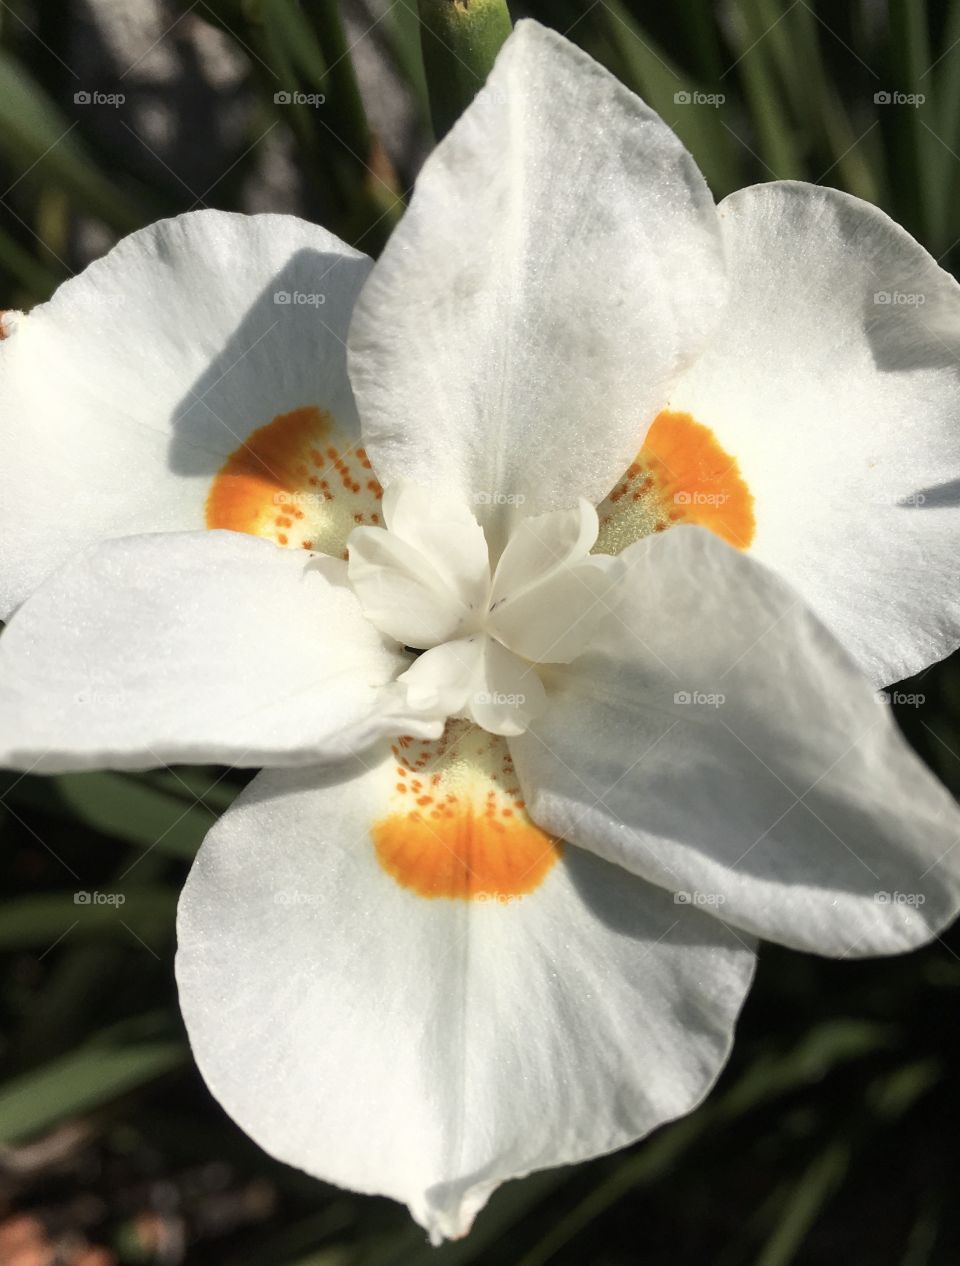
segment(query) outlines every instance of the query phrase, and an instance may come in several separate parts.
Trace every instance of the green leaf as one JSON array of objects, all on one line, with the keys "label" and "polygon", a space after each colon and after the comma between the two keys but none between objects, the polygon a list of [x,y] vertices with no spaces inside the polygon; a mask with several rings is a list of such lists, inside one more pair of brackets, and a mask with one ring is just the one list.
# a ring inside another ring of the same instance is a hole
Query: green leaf
[{"label": "green leaf", "polygon": [[25,287],[26,294],[21,302],[24,307],[32,306],[33,302],[45,300],[66,276],[65,272],[58,274],[37,259],[31,251],[25,249],[4,229],[0,228],[0,264]]},{"label": "green leaf", "polygon": [[104,895],[123,897],[121,902],[97,902],[93,895],[88,903],[72,892],[26,896],[0,905],[0,950],[31,948],[46,950],[68,937],[71,941],[109,938],[122,939],[131,937],[127,924],[152,947],[152,940],[172,932],[176,906],[176,893],[171,889],[158,886],[122,889],[110,884],[104,886]]},{"label": "green leaf", "polygon": [[824,1150],[806,1170],[781,1207],[776,1227],[756,1262],[756,1266],[787,1266],[794,1261],[817,1215],[842,1182],[850,1163],[850,1147],[846,1142],[837,1141]]},{"label": "green leaf", "polygon": [[116,228],[127,231],[142,226],[147,214],[123,195],[99,171],[77,135],[77,124],[68,121],[18,62],[0,49],[0,151],[14,168],[20,179],[30,179],[36,173],[72,194],[87,209],[95,213]]},{"label": "green leaf", "polygon": [[732,1119],[774,1098],[820,1080],[837,1065],[855,1061],[878,1051],[893,1048],[898,1038],[898,1031],[891,1026],[856,1020],[843,1020],[825,1022],[815,1028],[803,1042],[785,1054],[771,1053],[761,1055],[722,1100],[720,1110],[724,1117]]},{"label": "green leaf", "polygon": [[162,853],[189,860],[193,858],[204,836],[215,820],[215,815],[198,803],[185,805],[181,799],[146,785],[134,776],[116,773],[83,773],[58,776],[54,781],[56,791],[64,804],[85,824],[103,833],[150,850],[159,849]]},{"label": "green leaf", "polygon": [[370,161],[371,140],[370,131],[353,64],[350,46],[347,42],[340,13],[339,0],[304,0],[304,14],[319,43],[327,68],[320,82],[336,118],[335,132],[352,157],[364,166]]},{"label": "green leaf", "polygon": [[[801,137],[790,121],[774,70],[771,47],[767,40],[762,17],[753,6],[744,5],[733,11],[731,24],[738,56],[735,65],[743,84],[757,138],[758,157],[765,171],[762,179],[803,179],[809,177],[801,147]],[[739,137],[745,147],[751,144],[745,137]]]},{"label": "green leaf", "polygon": [[189,1053],[181,1043],[156,1041],[116,1048],[90,1045],[49,1063],[44,1067],[8,1082],[0,1090],[0,1143],[11,1144],[27,1139],[67,1119],[114,1101],[129,1091],[153,1081],[168,1071],[185,1063]]}]

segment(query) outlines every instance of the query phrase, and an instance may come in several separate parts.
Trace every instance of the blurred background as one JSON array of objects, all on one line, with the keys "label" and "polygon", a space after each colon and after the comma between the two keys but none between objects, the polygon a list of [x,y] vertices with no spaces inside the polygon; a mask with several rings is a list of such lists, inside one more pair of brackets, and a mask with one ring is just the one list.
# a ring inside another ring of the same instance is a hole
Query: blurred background
[{"label": "blurred background", "polygon": [[[0,773],[0,1266],[96,1266],[196,1263],[212,1266],[762,1266],[958,1266],[960,1262],[960,937],[955,929],[924,951],[902,959],[833,963],[765,946],[731,1063],[703,1108],[624,1153],[506,1185],[464,1242],[433,1251],[399,1205],[327,1188],[267,1159],[217,1107],[193,1067],[177,1008],[172,972],[176,897],[201,838],[249,776],[219,769],[168,769],[143,775],[105,773],[44,779]],[[0,0],[0,307],[30,307],[125,233],[157,218],[200,207],[298,212],[374,255],[387,238],[432,141],[416,0]],[[879,204],[903,224],[950,270],[960,265],[960,3],[919,0],[701,0],[534,0],[510,7],[569,34],[654,105],[692,150],[718,198],[743,184],[791,177],[837,186]],[[960,664],[956,657],[902,686],[894,710],[910,741],[955,794],[960,793]],[[76,902],[78,891],[122,892],[123,906]]]}]

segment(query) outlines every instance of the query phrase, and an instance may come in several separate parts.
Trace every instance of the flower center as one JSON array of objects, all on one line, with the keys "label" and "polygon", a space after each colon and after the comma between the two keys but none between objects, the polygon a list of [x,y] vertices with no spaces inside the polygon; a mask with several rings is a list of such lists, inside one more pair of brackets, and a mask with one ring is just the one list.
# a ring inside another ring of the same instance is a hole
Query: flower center
[{"label": "flower center", "polygon": [[367,616],[386,636],[424,652],[401,678],[410,706],[428,715],[467,717],[495,735],[521,734],[545,704],[545,691],[536,665],[571,661],[585,649],[598,622],[609,610],[606,599],[620,570],[614,559],[590,555],[598,530],[597,512],[584,500],[576,508],[528,518],[518,524],[492,574],[483,530],[465,504],[422,488],[402,483],[386,489],[382,505],[386,528],[360,527],[350,536],[348,576]]}]

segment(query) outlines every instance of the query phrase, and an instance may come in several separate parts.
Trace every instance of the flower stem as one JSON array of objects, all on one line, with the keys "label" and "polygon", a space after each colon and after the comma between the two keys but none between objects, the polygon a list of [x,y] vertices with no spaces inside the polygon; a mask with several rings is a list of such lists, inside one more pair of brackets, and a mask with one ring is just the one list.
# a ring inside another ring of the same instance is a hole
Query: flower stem
[{"label": "flower stem", "polygon": [[470,103],[487,78],[499,48],[511,32],[511,21],[505,0],[418,0],[422,45],[434,131],[439,141]]}]

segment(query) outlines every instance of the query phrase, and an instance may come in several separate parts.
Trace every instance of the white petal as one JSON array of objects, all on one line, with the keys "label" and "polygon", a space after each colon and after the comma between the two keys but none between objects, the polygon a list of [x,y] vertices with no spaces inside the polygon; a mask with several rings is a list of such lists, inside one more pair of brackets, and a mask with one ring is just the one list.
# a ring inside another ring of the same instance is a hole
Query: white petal
[{"label": "white petal", "polygon": [[627,465],[676,373],[694,357],[717,319],[725,286],[720,238],[713,200],[689,153],[660,119],[601,66],[560,36],[526,20],[505,43],[486,86],[422,168],[410,208],[385,249],[358,303],[350,334],[350,372],[362,415],[364,441],[384,484],[400,477],[458,493],[477,506],[496,557],[513,517],[576,504],[578,494],[599,503]]},{"label": "white petal", "polygon": [[620,571],[618,560],[598,558],[560,571],[547,582],[496,612],[495,626],[498,637],[517,654],[541,663],[562,663],[571,661],[585,650],[593,640],[596,630],[616,605]]},{"label": "white petal", "polygon": [[388,486],[383,497],[383,515],[388,529],[412,546],[429,561],[448,587],[465,606],[476,608],[485,600],[490,586],[488,551],[484,534],[475,517],[461,499],[436,489],[432,491],[402,481]]},{"label": "white petal", "polygon": [[948,653],[960,643],[960,589],[957,584],[957,542],[960,531],[960,375],[960,287],[912,238],[875,207],[832,189],[789,183],[770,183],[739,191],[720,207],[733,290],[728,313],[707,352],[671,394],[669,407],[692,413],[734,457],[755,500],[756,530],[753,552],[793,583],[878,684],[902,679]]},{"label": "white petal", "polygon": [[524,519],[513,533],[499,562],[492,587],[490,627],[500,640],[518,654],[539,662],[568,662],[585,649],[598,625],[610,609],[609,601],[621,569],[618,559],[587,556],[597,537],[598,522],[595,508],[581,498],[578,508]]},{"label": "white petal", "polygon": [[488,636],[483,643],[482,677],[478,678],[475,691],[467,703],[467,714],[486,730],[493,734],[511,736],[522,733],[533,719],[545,707],[545,692],[537,669]]},{"label": "white petal", "polygon": [[568,668],[547,671],[548,708],[512,745],[530,811],[540,824],[720,913],[723,919],[771,940],[827,954],[850,955],[897,952],[928,940],[954,917],[960,904],[960,809],[902,739],[890,715],[851,660],[795,593],[765,569],[700,528],[680,527],[634,545],[622,556],[629,567],[622,603],[592,648]]},{"label": "white petal", "polygon": [[460,712],[464,707],[470,694],[478,688],[477,683],[482,674],[485,635],[475,634],[469,637],[444,643],[424,652],[398,680],[406,690],[406,697],[411,708],[434,712],[439,716],[446,717]]},{"label": "white petal", "polygon": [[[0,577],[0,616],[7,616],[40,581],[71,554],[107,536],[203,528],[212,481],[229,454],[242,450],[251,433],[290,411],[311,407],[328,412],[343,450],[358,442],[356,413],[346,373],[344,342],[355,297],[369,269],[369,260],[322,229],[289,216],[200,211],[156,224],[130,236],[20,321],[0,349],[0,527],[6,547]],[[252,452],[251,462],[268,462],[261,475],[268,509],[271,496],[293,495],[271,455]],[[345,502],[354,497],[337,486],[332,489]]]},{"label": "white petal", "polygon": [[525,518],[515,529],[497,565],[491,593],[491,603],[496,606],[514,599],[545,580],[561,569],[588,557],[597,536],[598,522],[596,509],[581,497],[575,508]]},{"label": "white petal", "polygon": [[467,716],[493,735],[507,736],[520,734],[545,705],[544,689],[537,669],[485,634],[475,634],[426,650],[399,679],[399,685],[405,688],[404,704],[411,712],[420,712],[427,716]]},{"label": "white petal", "polygon": [[475,615],[459,598],[430,560],[396,534],[379,528],[356,528],[349,540],[348,576],[365,614],[376,627],[405,645],[418,648],[432,647],[472,630]]},{"label": "white petal", "polygon": [[[405,1201],[434,1240],[463,1235],[493,1189],[509,1177],[611,1151],[693,1107],[707,1091],[727,1056],[734,1020],[752,975],[753,952],[714,920],[675,905],[667,895],[577,849],[550,850],[546,872],[526,895],[484,900],[421,894],[389,874],[371,836],[371,821],[391,810],[390,793],[397,776],[392,759],[380,768],[343,773],[273,772],[259,776],[205,840],[180,902],[177,971],[181,1002],[195,1056],[211,1089],[229,1113],[267,1152],[328,1182]],[[469,828],[452,818],[418,862],[425,874],[457,848],[476,865],[482,812]],[[472,731],[477,752],[459,752],[450,764],[460,796],[474,795],[481,810],[498,787],[476,773],[476,761],[498,741]],[[505,837],[516,871],[530,848]],[[448,880],[463,862],[447,864]]]},{"label": "white petal", "polygon": [[241,533],[204,532],[148,535],[105,542],[49,579],[20,609],[0,639],[0,764],[48,772],[99,767],[142,768],[178,760],[253,766],[276,763],[294,765],[340,758],[398,730],[438,734],[440,725],[407,717],[395,688],[382,689],[407,662],[366,622],[346,581],[343,562],[284,549]]}]

